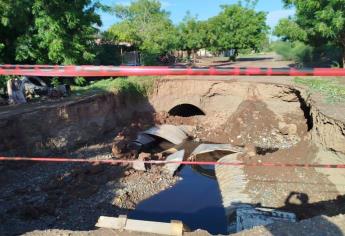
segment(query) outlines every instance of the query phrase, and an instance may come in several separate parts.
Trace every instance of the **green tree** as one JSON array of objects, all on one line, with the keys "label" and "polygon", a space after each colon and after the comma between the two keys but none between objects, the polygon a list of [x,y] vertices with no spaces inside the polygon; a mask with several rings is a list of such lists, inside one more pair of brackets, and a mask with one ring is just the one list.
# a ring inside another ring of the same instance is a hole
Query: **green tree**
[{"label": "green tree", "polygon": [[214,52],[218,52],[230,50],[234,50],[234,57],[230,59],[235,59],[240,49],[251,49],[257,51],[262,47],[263,43],[267,38],[267,33],[269,28],[266,24],[266,12],[257,12],[253,9],[241,6],[241,4],[235,4],[233,5],[223,5],[220,14],[210,19],[208,25],[208,42],[210,46],[209,49]]},{"label": "green tree", "polygon": [[206,47],[206,39],[207,30],[206,25],[203,21],[198,21],[196,17],[191,16],[191,15],[188,11],[187,14],[184,18],[183,20],[178,27],[179,39],[179,44],[178,48],[182,50],[187,51],[188,55],[188,58],[190,58],[191,54],[195,54],[198,50],[203,48]]},{"label": "green tree", "polygon": [[[317,47],[331,43],[340,47],[343,50],[342,63],[345,67],[345,0],[332,0],[328,1],[320,0],[283,0],[287,7],[295,6],[296,12],[296,17],[293,22],[304,31],[306,36],[304,41],[313,46]],[[285,36],[289,36],[287,32]]]},{"label": "green tree", "polygon": [[97,31],[95,25],[101,25],[100,17],[96,12],[101,6],[98,1],[86,0],[63,1],[57,0],[26,0],[16,1],[0,0],[0,45],[3,45],[2,55],[3,61],[10,63],[20,62],[29,63],[61,63],[66,64],[91,62],[94,57],[93,45]]},{"label": "green tree", "polygon": [[293,19],[289,19],[285,18],[286,19],[281,19],[278,24],[275,28],[273,32],[273,34],[283,39],[283,41],[292,41],[290,42],[299,41],[305,41],[307,38],[307,32],[300,28],[300,27]]},{"label": "green tree", "polygon": [[34,19],[33,27],[30,27],[28,33],[18,38],[16,53],[16,59],[19,61],[35,61],[39,63],[55,63],[70,64],[91,62],[96,54],[92,51],[95,38],[97,32],[96,25],[101,26],[100,16],[95,11],[101,6],[90,0],[77,0],[71,1],[49,0],[35,0],[32,8],[32,12]]},{"label": "green tree", "polygon": [[121,20],[120,22],[111,26],[106,35],[110,39],[114,40],[116,42],[127,42],[131,43],[142,52],[145,54],[160,54],[168,52],[176,48],[177,40],[177,33],[175,28],[169,18],[169,13],[161,8],[161,3],[157,0],[139,0],[132,2],[130,6],[120,5],[116,5],[113,10],[117,18]]},{"label": "green tree", "polygon": [[32,26],[33,20],[31,9],[33,5],[33,0],[24,0],[18,1],[10,0],[0,0],[0,61],[3,63],[13,63],[15,60],[16,46],[18,37],[27,33],[28,29]]}]

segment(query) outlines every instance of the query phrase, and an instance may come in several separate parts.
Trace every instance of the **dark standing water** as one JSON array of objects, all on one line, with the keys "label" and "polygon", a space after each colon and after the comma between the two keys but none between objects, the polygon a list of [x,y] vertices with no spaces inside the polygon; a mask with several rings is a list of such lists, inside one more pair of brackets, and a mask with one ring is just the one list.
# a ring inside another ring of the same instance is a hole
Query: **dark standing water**
[{"label": "dark standing water", "polygon": [[129,218],[134,219],[141,220],[165,222],[169,222],[172,220],[180,220],[192,230],[202,229],[207,231],[212,234],[227,234],[227,225],[225,213],[222,203],[218,184],[216,180],[207,177],[196,172],[189,166],[185,166],[178,175],[184,179],[171,188],[164,191],[138,204],[136,209],[129,214]]}]

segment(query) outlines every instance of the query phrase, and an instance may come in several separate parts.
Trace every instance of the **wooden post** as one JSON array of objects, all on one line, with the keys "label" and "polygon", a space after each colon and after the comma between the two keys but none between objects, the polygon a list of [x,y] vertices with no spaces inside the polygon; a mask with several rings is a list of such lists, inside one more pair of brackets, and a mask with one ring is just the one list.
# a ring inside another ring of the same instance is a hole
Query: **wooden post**
[{"label": "wooden post", "polygon": [[185,227],[181,221],[172,221],[169,223],[135,220],[127,219],[127,216],[122,215],[117,218],[115,217],[109,217],[101,216],[98,220],[96,227],[113,229],[122,231],[125,230],[141,232],[157,234],[177,236],[183,236],[183,231]]}]

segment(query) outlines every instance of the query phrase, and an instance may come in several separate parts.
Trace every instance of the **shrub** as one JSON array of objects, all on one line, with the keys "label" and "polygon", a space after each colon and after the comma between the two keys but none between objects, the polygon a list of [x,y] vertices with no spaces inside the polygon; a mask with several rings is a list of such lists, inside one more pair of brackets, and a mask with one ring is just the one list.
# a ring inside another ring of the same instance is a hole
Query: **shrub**
[{"label": "shrub", "polygon": [[271,44],[271,49],[283,57],[284,60],[291,60],[295,62],[299,66],[316,66],[329,67],[333,65],[337,62],[341,61],[341,50],[337,47],[330,44],[322,46],[315,48],[298,41],[294,42],[277,41]]},{"label": "shrub", "polygon": [[287,42],[279,41],[273,43],[272,46],[273,51],[282,56],[284,60],[290,60],[294,61],[297,65],[298,66],[304,66],[311,63],[313,60],[313,48],[301,42]]},{"label": "shrub", "polygon": [[87,85],[87,80],[83,77],[77,77],[74,79],[74,83],[78,86],[83,86]]}]

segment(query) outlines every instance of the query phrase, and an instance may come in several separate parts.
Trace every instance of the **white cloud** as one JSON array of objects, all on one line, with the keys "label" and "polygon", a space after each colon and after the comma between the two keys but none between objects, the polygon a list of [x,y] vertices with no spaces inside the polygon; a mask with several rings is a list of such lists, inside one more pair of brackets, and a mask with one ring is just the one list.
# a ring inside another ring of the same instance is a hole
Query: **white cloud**
[{"label": "white cloud", "polygon": [[272,29],[277,25],[280,19],[290,17],[288,16],[293,16],[295,14],[295,10],[291,9],[286,9],[288,10],[278,10],[269,12],[267,16],[267,23],[271,28]]}]

